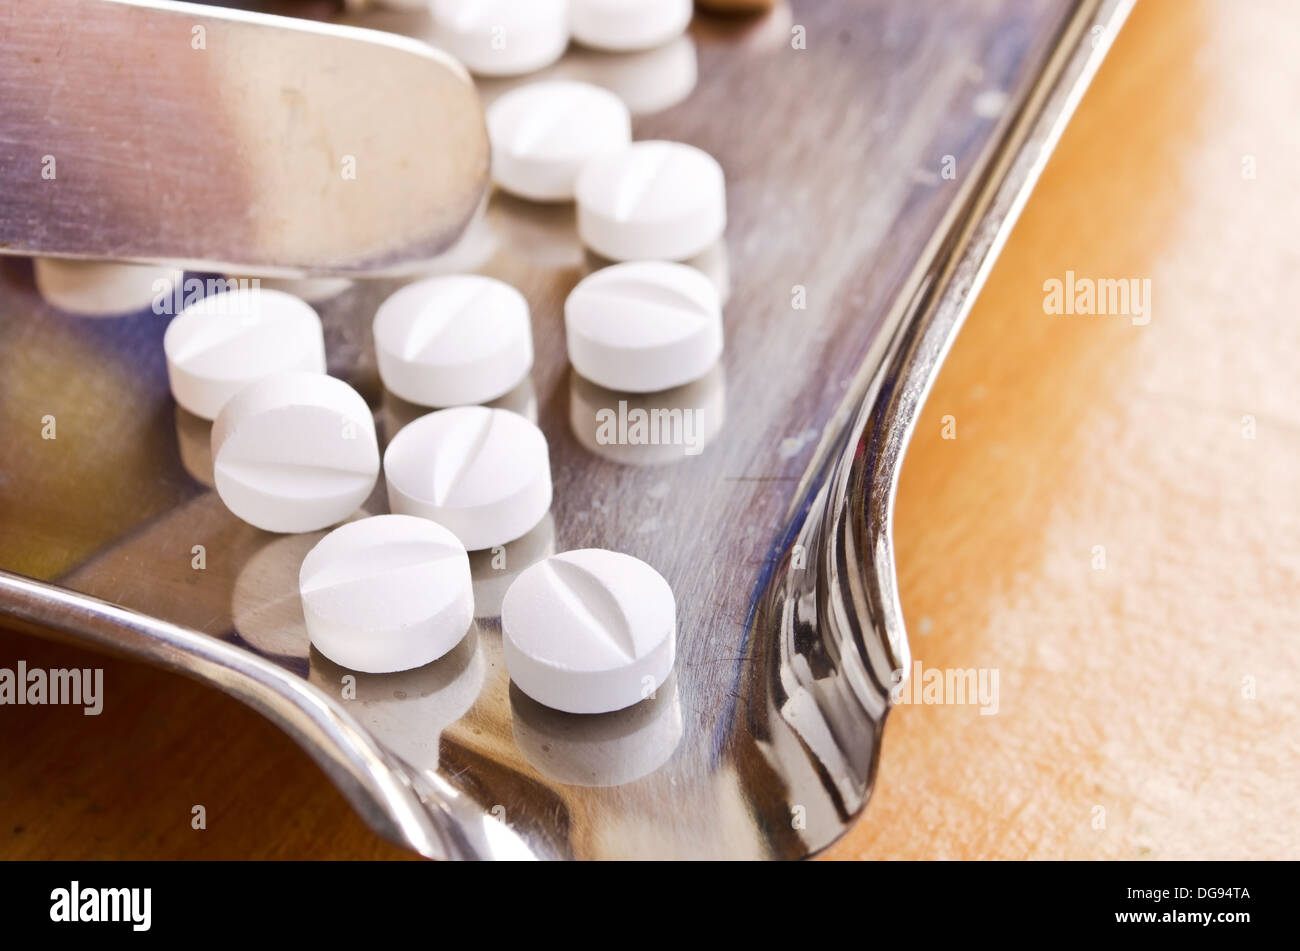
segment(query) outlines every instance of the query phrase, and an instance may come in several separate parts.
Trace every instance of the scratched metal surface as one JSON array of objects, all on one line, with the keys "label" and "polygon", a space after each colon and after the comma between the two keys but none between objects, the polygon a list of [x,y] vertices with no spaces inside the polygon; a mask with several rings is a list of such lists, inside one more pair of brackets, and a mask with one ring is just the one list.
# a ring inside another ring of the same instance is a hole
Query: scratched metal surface
[{"label": "scratched metal surface", "polygon": [[[550,442],[556,497],[549,517],[494,564],[490,553],[473,558],[479,619],[465,642],[447,658],[419,670],[391,676],[361,676],[348,710],[403,761],[506,823],[536,854],[551,857],[764,857],[806,854],[827,845],[846,825],[815,771],[793,769],[764,724],[737,712],[737,695],[746,674],[747,625],[781,539],[808,491],[802,479],[835,435],[827,429],[872,348],[873,335],[958,194],[958,183],[992,145],[1000,120],[1025,91],[1073,4],[1064,0],[995,0],[785,3],[757,22],[698,19],[690,37],[655,55],[627,58],[572,54],[555,71],[605,82],[630,97],[637,137],[688,141],[716,155],[727,171],[730,221],[724,243],[697,262],[726,292],[726,351],[719,370],[699,384],[639,403],[700,408],[708,442],[696,456],[671,447],[601,446],[594,439],[594,412],[624,398],[581,381],[567,368],[562,331],[563,297],[596,263],[577,244],[571,207],[535,207],[497,195],[442,269],[474,268],[517,285],[532,305],[537,360],[529,382],[506,403],[536,417]],[[63,315],[40,299],[27,261],[0,261],[0,567],[145,612],[255,651],[338,697],[345,672],[310,650],[296,596],[297,566],[322,533],[284,538],[259,532],[231,517],[208,486],[207,425],[178,411],[168,393],[161,341],[167,320],[147,312],[113,319]],[[544,554],[588,545],[622,550],[652,563],[671,582],[680,604],[676,673],[652,701],[607,717],[574,717],[546,711],[511,688],[502,662],[497,607],[511,576]],[[323,304],[331,372],[355,384],[375,407],[382,442],[419,411],[384,394],[376,373],[368,329],[377,304],[396,283],[356,282]],[[791,25],[806,27],[807,50],[791,49]],[[419,24],[388,16],[372,23],[419,32]],[[41,438],[46,416],[56,419],[57,439]],[[384,511],[382,483],[366,511]],[[197,545],[204,546],[205,570],[192,567]],[[792,306],[797,286],[806,293],[806,310]]]}]

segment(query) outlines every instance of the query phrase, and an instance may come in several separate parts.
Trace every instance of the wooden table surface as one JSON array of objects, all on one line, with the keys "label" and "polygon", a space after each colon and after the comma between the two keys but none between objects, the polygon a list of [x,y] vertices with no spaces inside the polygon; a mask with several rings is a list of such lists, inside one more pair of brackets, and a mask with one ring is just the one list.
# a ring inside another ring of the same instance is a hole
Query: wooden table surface
[{"label": "wooden table surface", "polygon": [[[1300,8],[1287,0],[1142,0],[1050,165],[940,377],[909,452],[898,497],[897,542],[903,603],[915,658],[927,668],[978,668],[998,671],[998,713],[983,717],[976,706],[909,705],[894,712],[886,729],[878,786],[863,822],[828,853],[835,858],[1069,858],[1300,857],[1300,375],[1299,296],[1300,61],[1294,54]],[[212,689],[146,668],[0,632],[0,666],[104,666],[109,703],[99,718],[72,707],[4,707],[0,759],[0,858],[397,858],[408,854],[374,838],[301,750],[258,716]],[[1070,272],[1093,279],[1150,279],[1151,321],[1045,314],[1044,282]],[[190,826],[196,804],[206,807],[207,829]],[[956,439],[943,439],[947,416],[955,421]]]}]

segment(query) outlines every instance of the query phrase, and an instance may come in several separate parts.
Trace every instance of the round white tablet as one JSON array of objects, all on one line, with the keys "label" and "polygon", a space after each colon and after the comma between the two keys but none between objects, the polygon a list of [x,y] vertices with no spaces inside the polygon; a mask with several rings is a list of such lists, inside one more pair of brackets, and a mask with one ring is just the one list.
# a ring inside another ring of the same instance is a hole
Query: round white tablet
[{"label": "round white tablet", "polygon": [[472,72],[486,76],[512,76],[538,70],[558,60],[567,46],[569,37],[568,0],[430,0],[434,22],[433,41],[457,58]]},{"label": "round white tablet", "polygon": [[504,658],[509,675],[522,692],[548,707],[572,713],[603,713],[626,708],[648,697],[666,679],[675,661],[676,609],[674,595],[666,580],[648,564],[628,555],[600,549],[585,549],[558,554],[525,570],[506,593],[502,609]]},{"label": "round white tablet", "polygon": [[684,32],[692,19],[693,0],[571,0],[571,29],[574,39],[590,47],[620,52],[648,49],[663,44]]},{"label": "round white tablet", "polygon": [[576,179],[585,165],[595,157],[620,151],[631,143],[631,118],[627,106],[615,94],[590,84],[567,80],[552,80],[524,85],[498,98],[487,111],[486,122],[492,146],[493,175],[499,186],[510,193],[535,201],[572,201]]},{"label": "round white tablet", "polygon": [[142,265],[68,259],[38,258],[33,261],[35,285],[42,298],[59,310],[81,316],[120,316],[146,310],[160,300],[167,300],[172,296],[179,271],[155,265]]},{"label": "round white tablet", "polygon": [[363,398],[343,381],[322,374],[292,373],[270,377],[246,387],[225,404],[212,429],[212,444],[216,490],[233,514],[258,528],[275,532],[311,532],[338,523],[353,513],[368,498],[378,476],[379,456],[373,417]]},{"label": "round white tablet", "polygon": [[380,305],[373,326],[379,372],[386,388],[406,401],[426,406],[446,407],[489,402],[515,389],[531,369],[533,356],[529,306],[521,294],[510,285],[484,276],[464,275],[429,278],[401,288]]},{"label": "round white tablet", "polygon": [[723,349],[723,328],[719,298],[713,283],[698,270],[681,264],[651,261],[614,265],[592,273],[575,287],[564,305],[568,353],[574,369],[585,378],[613,390],[632,392],[655,392],[684,384],[704,376],[717,361]]},{"label": "round white tablet", "polygon": [[508,411],[475,406],[441,410],[420,418],[399,431],[386,450],[384,461],[390,507],[394,512],[432,519],[451,529],[471,552],[504,544],[522,536],[539,523],[551,506],[552,492],[548,445],[542,432],[524,417]]},{"label": "round white tablet", "polygon": [[324,373],[327,367],[322,322],[312,307],[302,300],[284,292],[260,288],[256,290],[235,290],[209,295],[185,308],[168,326],[163,341],[171,390],[178,404],[203,419],[214,419],[227,401],[248,384],[276,374],[296,371]]},{"label": "round white tablet", "polygon": [[444,656],[464,638],[475,616],[468,553],[451,531],[429,520],[400,515],[381,515],[346,524],[327,535],[305,556],[299,575],[299,586],[308,633],[315,648],[339,665],[367,673],[388,673],[420,667]]},{"label": "round white tablet", "polygon": [[622,151],[597,158],[584,168],[575,186],[579,235],[589,248],[607,258],[620,261],[646,259],[682,260],[703,252],[723,235],[726,223],[725,181],[722,168],[712,156],[690,145],[664,141],[637,142]]}]

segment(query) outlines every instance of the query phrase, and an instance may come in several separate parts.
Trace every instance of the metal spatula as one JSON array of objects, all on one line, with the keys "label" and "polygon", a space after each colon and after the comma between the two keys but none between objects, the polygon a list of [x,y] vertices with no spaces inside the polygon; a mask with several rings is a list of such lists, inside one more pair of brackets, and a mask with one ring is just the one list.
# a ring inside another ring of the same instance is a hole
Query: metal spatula
[{"label": "metal spatula", "polygon": [[428,46],[397,35],[214,7],[149,0],[0,1],[0,253],[172,262],[201,269],[349,274],[399,268],[436,255],[455,240],[481,201],[487,179],[489,152],[478,96],[468,75],[455,61]]}]

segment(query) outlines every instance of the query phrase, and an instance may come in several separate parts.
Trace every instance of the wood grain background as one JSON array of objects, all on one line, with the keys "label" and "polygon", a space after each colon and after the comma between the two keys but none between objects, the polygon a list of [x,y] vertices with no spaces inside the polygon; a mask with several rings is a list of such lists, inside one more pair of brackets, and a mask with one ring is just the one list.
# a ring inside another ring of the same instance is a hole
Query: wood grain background
[{"label": "wood grain background", "polygon": [[[1297,378],[1300,190],[1300,65],[1290,39],[1300,28],[1300,8],[1283,0],[1142,0],[1044,177],[938,382],[909,453],[899,494],[897,542],[903,601],[916,658],[927,667],[991,668],[999,672],[999,713],[984,717],[972,706],[906,706],[887,726],[878,788],[864,821],[828,853],[833,858],[1300,857],[1300,514],[1300,382]],[[83,717],[79,708],[4,708],[0,750],[0,858],[397,858],[408,854],[376,839],[293,742],[240,705],[206,687],[143,667],[0,632],[0,665],[105,666],[111,701],[101,717]],[[1120,318],[1048,317],[1043,310],[1043,282],[1071,270],[1081,277],[1151,279],[1153,312],[1145,327]],[[194,804],[207,807],[207,830],[189,825]],[[942,439],[942,418],[956,420],[957,439]]]}]

